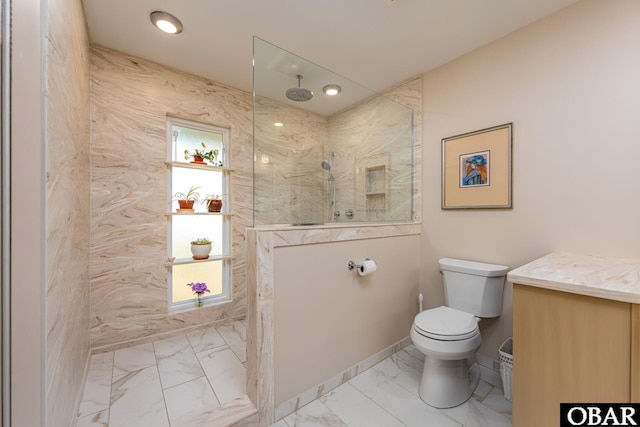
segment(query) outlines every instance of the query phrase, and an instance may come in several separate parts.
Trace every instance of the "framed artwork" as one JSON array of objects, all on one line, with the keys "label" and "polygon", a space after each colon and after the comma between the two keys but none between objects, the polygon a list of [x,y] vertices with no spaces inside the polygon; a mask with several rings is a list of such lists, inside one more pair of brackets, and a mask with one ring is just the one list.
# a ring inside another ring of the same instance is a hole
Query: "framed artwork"
[{"label": "framed artwork", "polygon": [[512,122],[486,129],[446,138],[442,140],[442,209],[501,208],[512,208]]}]

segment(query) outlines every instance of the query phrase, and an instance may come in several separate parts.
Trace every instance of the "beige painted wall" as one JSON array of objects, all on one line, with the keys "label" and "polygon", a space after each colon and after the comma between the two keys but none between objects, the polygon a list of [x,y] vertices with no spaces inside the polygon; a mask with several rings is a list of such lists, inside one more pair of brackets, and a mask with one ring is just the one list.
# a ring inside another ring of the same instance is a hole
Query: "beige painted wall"
[{"label": "beige painted wall", "polygon": [[[637,255],[640,251],[640,223],[638,219],[640,184],[637,174],[637,164],[640,157],[640,28],[640,2],[629,0],[610,2],[584,0],[437,69],[423,75],[424,101],[423,224],[421,285],[428,308],[439,305],[443,301],[442,283],[437,271],[437,258],[447,256],[499,263],[515,267],[555,250],[614,255]],[[440,209],[440,150],[442,138],[513,121],[513,210],[444,211]],[[499,319],[481,323],[483,342],[480,353],[497,360],[500,343],[512,333],[512,290],[509,284],[505,290],[503,314]]]},{"label": "beige painted wall", "polygon": [[12,358],[11,363],[12,385],[11,425],[19,427],[41,425],[69,425],[75,414],[89,353],[88,328],[88,236],[89,232],[88,141],[89,118],[88,113],[88,42],[80,0],[67,0],[58,2],[22,1],[13,3],[12,84],[12,236]]},{"label": "beige painted wall", "polygon": [[[19,237],[11,240],[11,288],[18,290],[11,293],[11,326],[19,325],[20,333],[11,334],[11,425],[17,427],[44,426],[44,391],[45,387],[44,358],[44,211],[44,157],[43,144],[44,138],[42,90],[43,59],[40,54],[44,36],[40,23],[40,15],[44,13],[42,2],[38,0],[27,0],[12,3],[12,37],[11,124],[12,128],[11,147],[12,162],[11,179],[12,202],[11,211],[11,234]],[[24,161],[27,157],[34,159],[35,164],[28,168]],[[30,207],[27,209],[18,209],[20,205]]]},{"label": "beige painted wall", "polygon": [[[252,98],[250,93],[167,68],[154,63],[107,49],[95,48],[91,54],[91,349],[107,349],[147,340],[164,334],[226,319],[242,317],[246,312],[245,229],[252,224]],[[230,129],[230,149],[232,221],[232,284],[233,302],[178,312],[168,312],[167,277],[167,221],[168,203],[166,162],[167,157],[166,122],[167,115]]]},{"label": "beige painted wall", "polygon": [[[284,247],[276,248],[274,255],[274,315],[275,403],[277,406],[408,336],[412,320],[417,311],[417,297],[419,277],[419,235],[414,235]],[[358,262],[367,257],[375,260],[379,269],[373,274],[362,278],[346,267],[350,258]]]},{"label": "beige painted wall", "polygon": [[48,35],[46,39],[46,80],[45,84],[46,140],[46,289],[46,419],[49,426],[67,425],[75,418],[84,385],[85,371],[89,358],[89,195],[89,43],[81,2],[77,0],[49,2],[47,17],[48,21]]}]

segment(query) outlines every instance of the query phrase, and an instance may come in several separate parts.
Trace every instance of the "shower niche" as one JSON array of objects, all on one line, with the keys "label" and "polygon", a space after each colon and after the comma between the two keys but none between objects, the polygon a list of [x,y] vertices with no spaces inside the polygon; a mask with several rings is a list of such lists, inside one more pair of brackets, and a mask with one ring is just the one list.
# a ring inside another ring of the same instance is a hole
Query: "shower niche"
[{"label": "shower niche", "polygon": [[[301,225],[334,222],[362,222],[407,221],[412,220],[413,140],[413,110],[381,94],[370,90],[341,76],[258,38],[254,39],[254,225],[293,224]],[[332,96],[324,91],[338,86],[338,93]]]},{"label": "shower niche", "polygon": [[[364,208],[367,221],[375,221],[383,219],[388,209],[387,202],[387,186],[386,182],[387,172],[387,162],[382,163],[382,159],[377,160],[372,160],[365,162],[364,173]],[[386,155],[382,158],[386,161]]]}]

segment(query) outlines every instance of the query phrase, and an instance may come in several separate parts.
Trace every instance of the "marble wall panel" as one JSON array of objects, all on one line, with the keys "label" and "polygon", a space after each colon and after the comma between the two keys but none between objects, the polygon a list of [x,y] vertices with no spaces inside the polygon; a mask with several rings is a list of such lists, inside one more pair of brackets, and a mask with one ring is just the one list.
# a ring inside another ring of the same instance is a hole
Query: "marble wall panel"
[{"label": "marble wall panel", "polygon": [[423,116],[423,94],[422,75],[417,75],[383,92],[385,96],[413,110],[413,166],[413,175],[409,178],[412,183],[412,220],[417,221],[422,220],[422,182],[423,164],[422,160],[423,156],[423,132],[422,128]]},{"label": "marble wall panel", "polygon": [[[255,170],[255,225],[299,223],[322,223],[330,221],[361,222],[419,219],[421,206],[419,202],[421,145],[422,89],[420,76],[416,76],[347,110],[325,117],[262,97],[256,97],[255,110],[256,159]],[[366,168],[378,164],[385,164],[384,186],[387,194],[378,196],[365,196]],[[327,158],[330,151],[337,153],[332,159],[332,173],[335,177],[337,202],[335,208],[343,214],[335,219],[330,213],[328,173],[319,166]],[[351,208],[357,215],[348,219],[343,212]],[[406,142],[412,134],[414,138],[413,148]],[[284,122],[284,127],[274,127],[274,122]]]},{"label": "marble wall panel", "polygon": [[[151,337],[218,321],[224,319],[244,316],[246,312],[245,229],[252,224],[252,171],[253,167],[252,130],[252,98],[250,93],[212,82],[141,59],[96,46],[91,53],[91,345],[97,351],[147,340]],[[167,158],[166,125],[167,115],[230,129],[230,148],[232,223],[232,302],[177,312],[169,312],[168,307],[166,258],[167,254],[167,170],[164,162]]]},{"label": "marble wall panel", "polygon": [[[320,164],[326,157],[328,138],[328,120],[323,116],[262,97],[256,97],[255,106],[255,196],[255,225],[299,223],[320,223],[326,220],[328,213],[327,174]],[[285,123],[282,127],[273,126],[275,122]]]},{"label": "marble wall panel", "polygon": [[45,217],[46,234],[45,253],[46,272],[45,365],[46,377],[45,414],[48,425],[69,425],[76,414],[82,391],[85,371],[89,358],[89,256],[90,217],[89,202],[89,44],[81,2],[77,0],[63,0],[48,3],[47,16],[45,95],[46,204]]},{"label": "marble wall panel", "polygon": [[[420,204],[414,199],[419,196],[419,177],[421,143],[419,131],[421,121],[422,99],[421,76],[416,76],[384,92],[358,104],[329,118],[329,149],[336,152],[335,169],[337,192],[337,210],[355,209],[355,216],[352,220],[342,216],[337,219],[341,221],[379,221],[419,219]],[[366,195],[367,179],[367,169],[373,169],[378,165],[385,167],[382,179],[384,195]],[[413,149],[407,143],[407,138],[414,135]]]}]

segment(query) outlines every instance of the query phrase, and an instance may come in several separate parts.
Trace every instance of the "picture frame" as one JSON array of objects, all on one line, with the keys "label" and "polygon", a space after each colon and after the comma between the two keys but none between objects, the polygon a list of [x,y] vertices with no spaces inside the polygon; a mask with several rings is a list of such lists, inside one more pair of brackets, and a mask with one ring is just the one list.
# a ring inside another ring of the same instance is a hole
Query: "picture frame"
[{"label": "picture frame", "polygon": [[512,123],[505,124],[442,139],[442,192],[441,199],[442,209],[512,209]]}]

